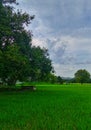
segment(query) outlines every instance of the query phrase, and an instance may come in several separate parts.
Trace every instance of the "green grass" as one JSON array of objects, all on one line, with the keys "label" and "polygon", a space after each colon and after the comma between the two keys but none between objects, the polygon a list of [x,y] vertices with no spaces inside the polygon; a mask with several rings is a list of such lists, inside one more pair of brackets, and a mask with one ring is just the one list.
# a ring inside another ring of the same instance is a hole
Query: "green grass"
[{"label": "green grass", "polygon": [[25,91],[27,92],[0,92],[0,130],[91,130],[91,85],[89,84],[79,85],[81,84],[61,85],[40,84],[42,85],[37,84],[37,91],[33,92]]}]

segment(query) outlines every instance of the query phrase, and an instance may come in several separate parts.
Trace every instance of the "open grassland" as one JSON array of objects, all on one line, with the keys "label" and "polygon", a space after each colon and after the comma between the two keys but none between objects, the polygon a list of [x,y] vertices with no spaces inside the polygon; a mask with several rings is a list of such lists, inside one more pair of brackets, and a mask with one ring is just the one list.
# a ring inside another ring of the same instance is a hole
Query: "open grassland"
[{"label": "open grassland", "polygon": [[43,84],[38,84],[37,86],[37,90],[34,92],[29,91],[23,92],[0,92],[0,130],[91,130],[91,86],[90,84],[86,84],[80,85],[81,84],[61,85],[53,85],[47,84],[49,85]]}]

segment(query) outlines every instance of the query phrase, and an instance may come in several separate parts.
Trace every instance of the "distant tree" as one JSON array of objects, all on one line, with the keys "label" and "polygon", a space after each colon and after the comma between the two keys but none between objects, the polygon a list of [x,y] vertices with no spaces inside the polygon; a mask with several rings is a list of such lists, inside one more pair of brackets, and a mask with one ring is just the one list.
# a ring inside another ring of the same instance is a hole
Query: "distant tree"
[{"label": "distant tree", "polygon": [[90,78],[90,74],[87,70],[83,69],[84,70],[81,69],[79,70],[75,73],[75,78],[76,82],[80,83],[83,84],[81,83],[85,83],[89,82]]},{"label": "distant tree", "polygon": [[47,81],[54,84],[55,83],[57,83],[57,77],[54,73],[50,73],[48,76],[48,77]]},{"label": "distant tree", "polygon": [[63,80],[60,76],[57,76],[57,82],[61,84],[63,84],[64,81]]},{"label": "distant tree", "polygon": [[76,82],[75,78],[71,78],[70,81],[70,83],[76,83]]}]

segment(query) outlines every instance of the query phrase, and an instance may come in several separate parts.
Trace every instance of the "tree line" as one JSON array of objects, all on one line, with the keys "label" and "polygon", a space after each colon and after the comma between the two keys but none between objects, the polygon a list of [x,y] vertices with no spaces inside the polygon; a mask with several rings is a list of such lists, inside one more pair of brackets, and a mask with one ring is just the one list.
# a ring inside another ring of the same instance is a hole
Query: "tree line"
[{"label": "tree line", "polygon": [[74,78],[67,79],[63,82],[70,83],[82,83],[80,84],[87,83],[91,83],[91,76],[89,72],[85,69],[80,69],[76,71],[74,75]]}]

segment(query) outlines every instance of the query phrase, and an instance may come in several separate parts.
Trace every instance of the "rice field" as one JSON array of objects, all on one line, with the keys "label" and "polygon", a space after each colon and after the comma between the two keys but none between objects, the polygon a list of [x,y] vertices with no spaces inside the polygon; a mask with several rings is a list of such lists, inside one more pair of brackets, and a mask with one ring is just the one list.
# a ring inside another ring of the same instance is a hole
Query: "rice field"
[{"label": "rice field", "polygon": [[60,85],[42,84],[38,84],[36,85],[37,89],[36,91],[31,91],[11,92],[0,92],[0,130],[91,130],[91,84],[82,84],[84,85],[76,84]]}]

